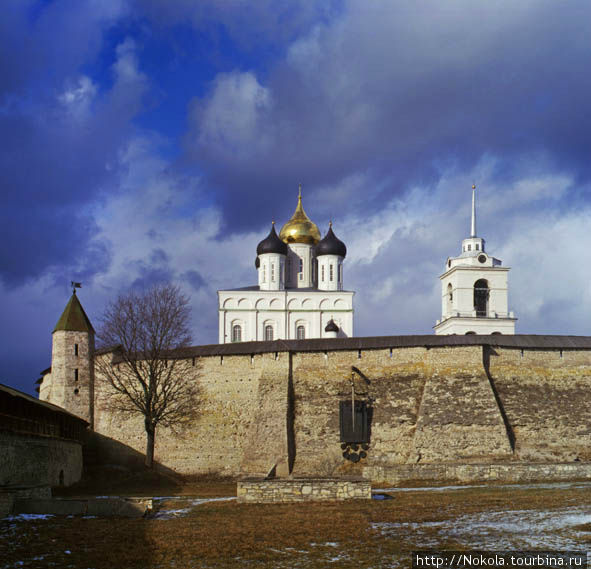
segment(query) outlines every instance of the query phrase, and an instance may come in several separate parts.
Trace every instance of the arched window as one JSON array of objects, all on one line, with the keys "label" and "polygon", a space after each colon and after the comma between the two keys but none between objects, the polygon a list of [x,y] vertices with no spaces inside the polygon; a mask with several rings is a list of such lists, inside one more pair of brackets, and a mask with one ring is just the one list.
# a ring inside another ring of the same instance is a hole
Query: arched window
[{"label": "arched window", "polygon": [[447,295],[446,293],[447,299],[446,303],[447,309],[447,313],[450,314],[452,310],[453,296],[453,288],[451,283],[449,283],[447,287]]},{"label": "arched window", "polygon": [[240,325],[236,324],[232,326],[232,342],[241,342],[242,340],[242,329]]},{"label": "arched window", "polygon": [[488,306],[489,292],[488,283],[486,279],[480,279],[475,282],[474,287],[474,308],[477,317],[486,317],[488,313]]},{"label": "arched window", "polygon": [[272,341],[273,339],[273,329],[272,325],[266,325],[264,331],[265,341]]},{"label": "arched window", "polygon": [[296,336],[298,340],[306,339],[305,338],[305,328],[303,325],[299,325],[296,329]]}]

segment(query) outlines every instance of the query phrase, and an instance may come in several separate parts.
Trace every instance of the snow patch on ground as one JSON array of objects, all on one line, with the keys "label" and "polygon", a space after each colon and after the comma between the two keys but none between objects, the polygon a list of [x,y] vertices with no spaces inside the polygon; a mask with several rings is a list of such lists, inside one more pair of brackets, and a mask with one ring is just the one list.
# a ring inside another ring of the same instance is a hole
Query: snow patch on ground
[{"label": "snow patch on ground", "polygon": [[[174,498],[167,497],[163,498],[153,498],[154,510],[158,510],[151,517],[155,519],[159,519],[163,520],[185,516],[195,507],[202,504],[210,502],[225,501],[235,500],[237,497],[204,498],[190,498],[184,497]],[[166,502],[172,500],[186,502],[186,507],[174,509],[166,509]]]},{"label": "snow patch on ground", "polygon": [[12,516],[8,516],[4,518],[3,517],[4,521],[27,521],[46,520],[54,517],[54,514],[19,514]]},{"label": "snow patch on ground", "polygon": [[[530,549],[578,549],[585,534],[575,529],[576,526],[591,522],[591,514],[584,508],[574,506],[557,510],[540,511],[534,510],[513,510],[497,512],[485,512],[465,515],[451,520],[417,523],[377,523],[372,526],[386,535],[399,536],[403,534],[410,535],[418,548],[436,547],[444,539],[454,538],[458,543],[472,549],[501,550]],[[436,528],[436,532],[431,531]]]},{"label": "snow patch on ground", "polygon": [[533,549],[575,549],[581,545],[579,539],[583,536],[582,532],[574,530],[573,526],[591,522],[591,514],[578,507],[570,507],[565,509],[550,511],[538,511],[522,510],[499,512],[490,512],[458,518],[448,533],[470,547],[491,549],[491,543],[494,543],[496,548],[501,549],[528,548]]}]

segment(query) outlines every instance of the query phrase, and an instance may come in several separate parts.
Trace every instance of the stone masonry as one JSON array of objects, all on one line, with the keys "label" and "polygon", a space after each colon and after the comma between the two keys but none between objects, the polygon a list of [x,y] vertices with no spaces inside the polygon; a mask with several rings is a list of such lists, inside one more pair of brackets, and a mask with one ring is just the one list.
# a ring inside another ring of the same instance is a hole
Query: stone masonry
[{"label": "stone masonry", "polygon": [[247,479],[239,480],[237,486],[237,498],[239,502],[291,502],[314,501],[335,501],[355,499],[371,499],[371,484],[369,480],[352,478],[347,479],[337,478],[333,479],[325,478],[321,479],[271,479],[267,480],[253,479]]},{"label": "stone masonry", "polygon": [[[576,348],[567,337],[550,337],[552,342],[532,336],[433,337],[431,336],[253,343],[189,348],[178,355],[185,380],[199,383],[202,399],[195,422],[177,433],[164,429],[157,430],[155,460],[163,466],[185,474],[213,474],[262,477],[275,467],[278,476],[310,477],[378,473],[379,468],[419,465],[591,462],[591,339],[582,338]],[[146,448],[141,417],[124,417],[112,412],[106,381],[97,373],[94,392],[95,431],[141,454]],[[355,464],[343,458],[339,430],[339,401],[350,400],[353,387],[356,399],[366,401],[371,411],[370,440],[367,456]],[[52,374],[43,381],[42,394],[52,390]]]},{"label": "stone masonry", "polygon": [[81,331],[57,330],[53,332],[51,372],[42,383],[40,389],[40,398],[55,404],[84,419],[92,425],[94,406],[94,367],[92,363],[94,348],[94,335]]}]

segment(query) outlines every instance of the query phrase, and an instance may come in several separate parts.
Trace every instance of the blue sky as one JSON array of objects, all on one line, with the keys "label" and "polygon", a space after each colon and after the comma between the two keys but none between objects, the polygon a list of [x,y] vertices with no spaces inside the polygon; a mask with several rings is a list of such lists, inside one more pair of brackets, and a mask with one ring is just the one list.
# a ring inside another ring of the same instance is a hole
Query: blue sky
[{"label": "blue sky", "polygon": [[330,219],[349,252],[345,267],[345,286],[355,291],[356,335],[428,333],[440,313],[439,275],[469,229],[470,185],[478,184],[479,234],[487,239],[488,250],[510,267],[510,305],[518,317],[518,333],[591,334],[591,270],[590,266],[591,174],[591,4],[583,1],[405,2],[190,0],[6,0],[0,22],[0,236],[0,382],[31,392],[39,371],[50,364],[51,331],[69,297],[71,279],[84,282],[79,298],[96,324],[107,302],[130,288],[171,280],[192,296],[194,343],[217,342],[216,290],[255,283],[254,252],[273,219],[285,223],[296,205],[297,185],[302,182],[305,208],[324,234]]}]

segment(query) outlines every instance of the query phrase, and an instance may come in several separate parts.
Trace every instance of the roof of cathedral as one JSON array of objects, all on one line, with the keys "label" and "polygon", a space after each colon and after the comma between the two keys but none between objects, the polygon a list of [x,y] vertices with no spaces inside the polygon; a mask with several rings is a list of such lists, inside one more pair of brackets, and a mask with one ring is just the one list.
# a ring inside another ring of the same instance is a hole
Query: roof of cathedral
[{"label": "roof of cathedral", "polygon": [[[277,235],[275,228],[275,222],[272,222],[272,227],[270,231],[268,236],[258,244],[257,249],[257,255],[265,254],[270,253],[276,253],[284,255],[287,255],[288,252],[286,243],[281,240]],[[256,260],[255,265],[256,267]]]},{"label": "roof of cathedral", "polygon": [[332,318],[331,318],[327,324],[325,328],[325,332],[337,332],[339,331],[339,327],[336,324]]},{"label": "roof of cathedral", "polygon": [[53,332],[60,330],[65,331],[71,331],[94,332],[92,325],[74,291],[55,327]]},{"label": "roof of cathedral", "polygon": [[286,243],[302,243],[315,245],[321,240],[321,235],[317,225],[309,219],[302,206],[301,185],[300,186],[298,198],[298,203],[295,211],[291,218],[282,228],[279,234],[279,238]]},{"label": "roof of cathedral", "polygon": [[345,244],[339,239],[335,235],[332,229],[332,222],[330,222],[328,231],[324,238],[319,242],[316,248],[316,256],[329,255],[337,255],[342,257],[346,257],[347,250]]}]

